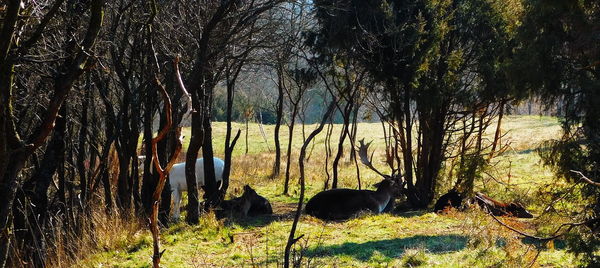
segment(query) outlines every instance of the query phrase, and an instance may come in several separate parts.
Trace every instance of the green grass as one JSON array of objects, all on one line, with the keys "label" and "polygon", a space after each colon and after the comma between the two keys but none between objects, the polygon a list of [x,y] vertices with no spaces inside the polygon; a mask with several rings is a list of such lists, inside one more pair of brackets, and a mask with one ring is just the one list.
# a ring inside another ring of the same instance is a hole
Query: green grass
[{"label": "green grass", "polygon": [[[464,212],[452,212],[446,215],[439,215],[426,210],[396,215],[361,215],[344,222],[324,222],[309,216],[302,216],[297,234],[305,236],[296,244],[295,257],[302,256],[302,266],[325,267],[416,267],[525,267],[536,257],[537,249],[502,227],[477,209]],[[166,249],[161,262],[165,267],[241,267],[245,266],[276,267],[282,265],[284,249],[298,196],[297,175],[297,155],[302,142],[301,126],[296,126],[292,154],[292,185],[290,195],[282,195],[282,179],[269,180],[273,159],[272,126],[263,126],[267,137],[265,141],[257,124],[250,124],[248,154],[245,153],[245,143],[243,130],[234,153],[232,180],[229,196],[238,196],[244,184],[250,184],[262,195],[268,198],[274,207],[275,215],[248,219],[216,220],[211,214],[203,216],[200,225],[194,226],[178,223],[162,230],[162,248]],[[510,117],[502,124],[506,134],[504,141],[511,140],[511,149],[495,159],[476,189],[507,201],[518,198],[535,213],[540,213],[545,204],[536,198],[545,187],[562,183],[554,179],[552,172],[543,166],[533,149],[544,140],[558,137],[560,128],[555,118],[532,116]],[[148,230],[140,230],[130,244],[105,249],[81,261],[78,265],[90,267],[147,267],[151,265],[152,245]],[[322,190],[325,178],[324,135],[316,137],[314,148],[307,162],[307,198]],[[577,259],[560,247],[548,248],[542,246],[536,261],[540,266],[567,267],[577,265]],[[376,165],[383,171],[383,134],[380,123],[361,123],[358,129],[358,137],[373,141]],[[357,188],[356,167],[348,161],[347,152],[340,168],[341,187]],[[222,155],[225,132],[225,123],[214,123],[213,142],[217,157]],[[532,232],[534,228],[551,229],[551,225],[535,219],[509,221],[510,225]],[[363,188],[372,188],[372,184],[380,180],[377,175],[367,169],[359,167]],[[282,129],[282,149],[287,147],[287,127]],[[233,130],[244,129],[244,124],[234,124]],[[306,125],[306,135],[316,126]],[[340,126],[336,126],[333,137],[337,137]],[[184,129],[184,135],[190,137],[189,129]]]}]

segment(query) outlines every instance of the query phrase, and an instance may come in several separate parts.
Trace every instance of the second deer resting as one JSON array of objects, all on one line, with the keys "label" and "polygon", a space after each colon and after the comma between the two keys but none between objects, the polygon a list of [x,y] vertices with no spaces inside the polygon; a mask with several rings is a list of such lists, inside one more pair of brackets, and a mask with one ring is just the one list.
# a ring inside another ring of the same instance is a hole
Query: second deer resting
[{"label": "second deer resting", "polygon": [[261,196],[253,189],[249,185],[245,185],[243,189],[244,189],[242,196],[228,200],[223,200],[220,205],[221,211],[217,210],[217,216],[223,217],[224,216],[231,215],[241,217],[251,216],[268,215],[272,214],[273,212],[270,202],[265,198]]},{"label": "second deer resting", "polygon": [[366,211],[374,213],[381,213],[390,209],[393,204],[394,194],[395,182],[390,179],[384,179],[378,186],[377,191],[365,190],[343,189],[335,189],[324,191],[319,193],[309,200],[306,206],[306,213],[315,217],[326,220],[340,220],[347,219],[362,211]]}]

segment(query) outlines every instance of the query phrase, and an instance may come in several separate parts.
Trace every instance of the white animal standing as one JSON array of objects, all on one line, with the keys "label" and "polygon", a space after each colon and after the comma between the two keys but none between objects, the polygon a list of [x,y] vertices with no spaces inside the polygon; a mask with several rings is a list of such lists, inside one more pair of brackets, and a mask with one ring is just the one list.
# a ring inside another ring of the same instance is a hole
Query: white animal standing
[{"label": "white animal standing", "polygon": [[[187,191],[188,189],[185,174],[185,162],[174,164],[169,173],[169,178],[173,203],[173,219],[178,220],[180,216],[180,207],[182,199],[182,192]],[[196,161],[195,171],[196,177],[197,187],[203,186],[205,181],[204,178],[204,169],[203,158],[198,158]],[[224,167],[224,161],[216,157],[213,158],[214,164],[216,182],[221,183]],[[140,164],[139,171],[144,169],[143,163],[145,159],[145,156],[138,156]]]},{"label": "white animal standing", "polygon": [[[174,164],[169,173],[169,178],[172,195],[173,203],[174,201],[173,212],[173,219],[179,219],[180,215],[180,207],[182,196],[182,192],[188,190],[185,174],[185,162]],[[196,163],[195,170],[197,186],[199,187],[204,185],[205,181],[204,176],[204,169],[203,158],[197,158]],[[218,183],[222,181],[222,177],[224,168],[224,161],[215,157],[213,158],[214,164],[216,182]]]}]

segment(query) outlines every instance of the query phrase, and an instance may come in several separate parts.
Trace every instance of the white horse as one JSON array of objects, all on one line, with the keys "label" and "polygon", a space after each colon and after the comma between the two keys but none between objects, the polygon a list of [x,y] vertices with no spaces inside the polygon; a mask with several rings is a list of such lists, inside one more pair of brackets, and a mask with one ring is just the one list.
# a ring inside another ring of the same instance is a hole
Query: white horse
[{"label": "white horse", "polygon": [[[174,203],[173,210],[173,219],[178,220],[180,216],[180,208],[182,197],[182,192],[183,192],[188,190],[185,172],[185,162],[174,164],[169,173],[169,177],[172,196],[172,199]],[[204,169],[203,158],[199,158],[196,160],[195,171],[197,187],[204,186],[205,181],[204,176]],[[215,157],[213,159],[214,162],[215,176],[217,183],[221,183],[224,167],[224,161]],[[139,156],[140,163],[140,170],[143,170],[143,161],[146,156]]]}]

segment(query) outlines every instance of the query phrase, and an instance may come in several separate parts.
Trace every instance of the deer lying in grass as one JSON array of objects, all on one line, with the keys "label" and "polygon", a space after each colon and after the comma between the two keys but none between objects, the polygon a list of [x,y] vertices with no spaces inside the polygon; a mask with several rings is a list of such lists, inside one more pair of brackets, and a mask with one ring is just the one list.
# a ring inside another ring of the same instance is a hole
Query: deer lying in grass
[{"label": "deer lying in grass", "polygon": [[[490,213],[495,216],[508,216],[522,218],[532,218],[533,216],[522,204],[513,202],[509,203],[504,203],[493,199],[479,192],[477,192],[474,197],[467,202],[477,204],[482,209]],[[448,208],[452,207],[458,209],[463,209],[462,200],[463,198],[457,190],[453,189],[441,196],[436,203],[434,207],[435,212],[442,212]]]},{"label": "deer lying in grass", "polygon": [[271,205],[269,201],[265,198],[257,194],[258,193],[247,184],[244,188],[244,192],[241,197],[234,198],[230,200],[224,200],[220,206],[223,210],[224,215],[227,213],[241,217],[252,216],[265,215],[269,215],[273,213]]},{"label": "deer lying in grass", "polygon": [[463,199],[460,193],[455,189],[451,189],[449,192],[441,196],[435,204],[434,207],[434,211],[437,213],[443,212],[449,208],[460,208],[462,203],[462,199]]},{"label": "deer lying in grass", "polygon": [[513,202],[509,203],[504,203],[493,199],[481,193],[477,192],[474,198],[475,203],[477,203],[482,209],[486,210],[490,213],[495,216],[509,216],[521,218],[533,218],[533,216],[522,204]]},{"label": "deer lying in grass", "polygon": [[372,212],[377,214],[385,211],[391,208],[395,198],[403,187],[404,185],[399,176],[391,176],[383,174],[373,167],[367,153],[368,148],[370,144],[364,144],[364,140],[360,140],[359,155],[362,163],[383,177],[385,179],[377,184],[377,191],[365,190],[343,189],[334,189],[321,192],[310,199],[307,203],[305,210],[307,214],[325,220],[340,220],[347,219],[362,211]]}]

